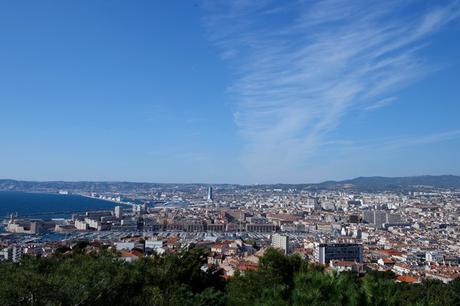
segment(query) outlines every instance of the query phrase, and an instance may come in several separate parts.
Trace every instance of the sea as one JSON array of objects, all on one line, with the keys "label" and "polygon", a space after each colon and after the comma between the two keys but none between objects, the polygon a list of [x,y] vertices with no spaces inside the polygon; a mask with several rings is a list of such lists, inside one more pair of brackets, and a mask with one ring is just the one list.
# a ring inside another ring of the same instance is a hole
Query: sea
[{"label": "sea", "polygon": [[95,210],[109,210],[114,208],[116,204],[108,201],[90,198],[78,195],[70,194],[66,195],[46,193],[36,193],[9,191],[0,191],[0,218],[3,219],[12,213],[17,213],[19,218],[33,218],[37,219],[50,220],[54,218],[70,218],[73,213]]}]

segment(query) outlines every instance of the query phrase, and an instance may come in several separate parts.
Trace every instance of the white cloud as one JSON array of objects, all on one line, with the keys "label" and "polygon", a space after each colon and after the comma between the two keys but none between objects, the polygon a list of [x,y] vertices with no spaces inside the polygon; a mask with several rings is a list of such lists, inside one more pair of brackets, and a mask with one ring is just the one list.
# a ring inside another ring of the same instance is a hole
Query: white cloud
[{"label": "white cloud", "polygon": [[234,69],[235,81],[229,90],[235,101],[235,121],[248,144],[243,154],[244,161],[258,179],[282,178],[294,168],[302,165],[315,150],[325,141],[328,133],[339,126],[344,116],[352,107],[361,106],[363,110],[375,110],[394,101],[394,92],[431,72],[432,68],[421,60],[419,53],[426,43],[424,39],[460,15],[459,1],[451,2],[448,6],[432,8],[423,12],[410,12],[412,7],[403,5],[398,1],[359,1],[328,0],[324,1],[300,1],[281,7],[285,2],[257,1],[213,2],[205,20],[211,41],[221,50],[222,58],[227,59]]},{"label": "white cloud", "polygon": [[425,145],[440,143],[448,141],[460,139],[460,130],[457,129],[453,130],[443,131],[422,135],[405,135],[397,137],[390,137],[373,139],[365,142],[359,141],[340,140],[324,142],[321,145],[325,147],[329,151],[333,150],[338,156],[345,156],[358,155],[362,154],[371,156],[377,152],[394,152],[401,149]]},{"label": "white cloud", "polygon": [[369,111],[373,111],[390,105],[396,100],[397,100],[397,97],[393,97],[390,97],[382,99],[373,104],[371,104],[365,107],[365,110]]}]

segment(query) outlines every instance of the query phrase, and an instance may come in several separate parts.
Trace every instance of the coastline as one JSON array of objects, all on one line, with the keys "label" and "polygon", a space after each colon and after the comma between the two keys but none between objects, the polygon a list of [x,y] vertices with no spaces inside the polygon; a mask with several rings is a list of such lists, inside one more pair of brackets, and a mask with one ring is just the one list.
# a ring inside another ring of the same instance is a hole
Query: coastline
[{"label": "coastline", "polygon": [[81,213],[86,211],[105,210],[112,210],[117,202],[87,196],[80,194],[63,194],[47,192],[34,192],[14,190],[0,190],[0,195],[7,195],[2,198],[0,196],[0,214],[2,219],[8,218],[11,213],[17,212],[19,217],[32,218],[36,218],[48,220],[55,218],[67,218],[74,213]]}]

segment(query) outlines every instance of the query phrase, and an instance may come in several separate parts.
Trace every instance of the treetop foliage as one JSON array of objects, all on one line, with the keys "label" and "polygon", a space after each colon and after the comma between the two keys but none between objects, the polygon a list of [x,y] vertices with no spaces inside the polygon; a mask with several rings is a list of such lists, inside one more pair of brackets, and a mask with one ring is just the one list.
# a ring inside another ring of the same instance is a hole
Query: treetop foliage
[{"label": "treetop foliage", "polygon": [[258,271],[244,271],[226,282],[217,269],[206,267],[206,250],[191,248],[177,253],[143,258],[133,262],[127,263],[106,250],[88,255],[83,252],[85,244],[81,243],[70,251],[63,247],[55,256],[46,258],[24,257],[20,263],[4,262],[0,263],[0,305],[157,305],[161,306],[176,305],[365,305],[460,305],[460,280],[456,280],[446,285],[438,281],[425,281],[420,284],[409,284],[395,283],[392,273],[372,272],[361,278],[349,273],[327,273],[322,267],[307,263],[295,255],[286,256],[273,249],[267,250],[261,259]]}]

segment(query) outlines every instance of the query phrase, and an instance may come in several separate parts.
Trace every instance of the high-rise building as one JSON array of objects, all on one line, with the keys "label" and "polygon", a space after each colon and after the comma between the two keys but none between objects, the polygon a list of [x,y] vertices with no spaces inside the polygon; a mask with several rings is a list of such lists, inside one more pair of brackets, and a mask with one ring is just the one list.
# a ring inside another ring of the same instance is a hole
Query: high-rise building
[{"label": "high-rise building", "polygon": [[123,216],[123,210],[121,206],[116,206],[114,210],[115,217],[119,219],[121,219]]},{"label": "high-rise building", "polygon": [[3,254],[4,258],[8,260],[10,260],[16,263],[20,261],[22,257],[23,253],[23,251],[21,247],[17,246],[13,246],[6,249],[4,249]]},{"label": "high-rise building", "polygon": [[315,261],[321,264],[328,264],[332,260],[351,261],[361,263],[363,260],[363,248],[362,244],[350,243],[315,243],[314,253]]},{"label": "high-rise building", "polygon": [[272,244],[271,242],[272,247],[282,250],[286,255],[289,251],[289,241],[288,236],[284,235],[277,234],[273,234],[272,237]]},{"label": "high-rise building", "polygon": [[207,200],[211,202],[213,201],[213,189],[210,185],[208,188]]},{"label": "high-rise building", "polygon": [[374,222],[373,222],[376,228],[382,228],[385,223],[386,223],[387,213],[384,211],[374,211]]},{"label": "high-rise building", "polygon": [[389,213],[383,210],[367,210],[363,212],[363,220],[368,223],[373,225],[377,228],[380,228],[384,227],[384,224],[401,223],[402,221],[401,215],[393,213]]}]

